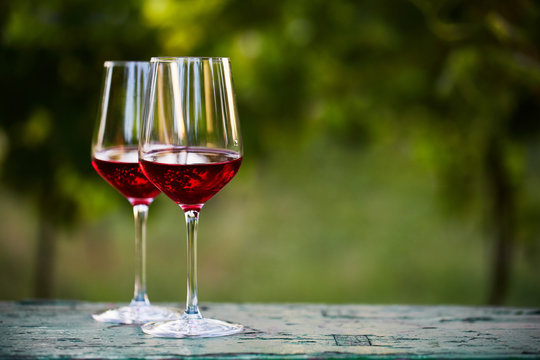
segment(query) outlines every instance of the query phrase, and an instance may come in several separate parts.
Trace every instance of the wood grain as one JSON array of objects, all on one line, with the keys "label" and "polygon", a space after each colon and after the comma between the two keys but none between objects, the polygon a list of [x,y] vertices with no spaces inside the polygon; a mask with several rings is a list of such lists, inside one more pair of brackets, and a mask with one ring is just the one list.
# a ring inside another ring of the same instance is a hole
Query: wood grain
[{"label": "wood grain", "polygon": [[[208,358],[261,358],[265,359],[284,358],[471,358],[540,358],[540,309],[496,307],[429,306],[326,305],[300,304],[206,304],[203,308],[204,316],[241,323],[246,326],[245,332],[234,336],[206,339],[172,339],[154,338],[142,333],[139,327],[105,324],[93,321],[90,314],[119,304],[88,303],[72,301],[43,302],[27,301],[23,302],[0,302],[0,358],[10,357],[30,359],[47,358],[97,358],[110,359],[147,358],[179,358],[189,356]],[[159,304],[182,309],[181,304]]]}]

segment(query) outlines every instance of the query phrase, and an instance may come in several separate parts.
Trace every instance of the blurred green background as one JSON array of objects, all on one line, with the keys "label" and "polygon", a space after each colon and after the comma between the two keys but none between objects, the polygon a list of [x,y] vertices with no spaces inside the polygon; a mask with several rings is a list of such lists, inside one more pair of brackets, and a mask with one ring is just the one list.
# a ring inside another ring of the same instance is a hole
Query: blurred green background
[{"label": "blurred green background", "polygon": [[[8,0],[0,3],[0,300],[36,297],[71,298],[95,301],[130,301],[133,283],[133,220],[129,203],[94,172],[90,163],[90,139],[96,119],[104,60],[144,60],[154,56],[227,56],[231,58],[245,148],[244,163],[237,177],[202,210],[199,235],[199,297],[202,301],[376,303],[444,303],[540,306],[540,3],[530,0],[503,1],[429,0],[303,0],[287,1],[205,0],[46,0]],[[185,225],[179,208],[161,194],[151,207],[148,226],[148,292],[152,301],[183,301],[185,294]]]}]

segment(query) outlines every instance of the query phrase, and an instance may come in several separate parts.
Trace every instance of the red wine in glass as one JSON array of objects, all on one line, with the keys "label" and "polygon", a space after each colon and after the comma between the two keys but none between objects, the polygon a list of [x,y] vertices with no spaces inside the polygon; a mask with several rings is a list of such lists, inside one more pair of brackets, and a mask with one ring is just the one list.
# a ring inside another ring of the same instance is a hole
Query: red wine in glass
[{"label": "red wine in glass", "polygon": [[223,188],[237,173],[243,160],[238,153],[232,151],[201,148],[171,147],[173,148],[152,151],[146,154],[144,159],[141,159],[141,166],[145,175],[162,191],[185,210],[191,207],[200,209],[202,205]]},{"label": "red wine in glass", "polygon": [[149,62],[127,61],[107,61],[104,65],[105,74],[103,83],[101,100],[91,148],[91,157],[92,165],[99,175],[128,199],[132,206],[135,229],[135,276],[133,297],[129,305],[112,308],[92,315],[94,319],[101,322],[127,324],[142,324],[156,320],[168,320],[178,318],[180,314],[175,310],[151,305],[146,292],[146,223],[150,204],[160,192],[145,176],[140,169],[138,162],[138,145],[145,94],[150,73],[150,66]]},{"label": "red wine in glass", "polygon": [[197,290],[197,234],[199,214],[203,205],[224,187],[237,173],[242,162],[242,146],[239,123],[232,80],[231,65],[228,58],[212,57],[188,57],[178,58],[164,57],[151,59],[151,72],[139,144],[139,161],[143,172],[153,184],[182,208],[186,222],[187,238],[186,304],[184,312],[178,320],[148,322],[141,327],[142,331],[153,336],[178,338],[191,337],[212,337],[236,334],[244,330],[241,324],[203,317],[199,309]]},{"label": "red wine in glass", "polygon": [[92,160],[92,164],[95,170],[110,184],[129,200],[132,205],[138,205],[140,204],[149,205],[160,192],[146,177],[140,169],[138,161],[138,151],[137,147],[118,147],[100,151],[94,154]]}]

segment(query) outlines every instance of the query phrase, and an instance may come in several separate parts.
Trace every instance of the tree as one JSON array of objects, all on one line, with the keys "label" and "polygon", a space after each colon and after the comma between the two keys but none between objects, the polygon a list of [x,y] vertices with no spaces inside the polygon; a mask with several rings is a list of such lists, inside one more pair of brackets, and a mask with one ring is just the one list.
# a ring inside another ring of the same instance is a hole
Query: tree
[{"label": "tree", "polygon": [[72,2],[60,1],[11,1],[3,3],[2,40],[0,51],[0,74],[3,84],[1,96],[2,118],[0,133],[7,135],[7,147],[2,166],[1,180],[5,185],[27,197],[35,204],[39,217],[39,238],[37,242],[34,295],[38,297],[50,297],[53,289],[52,278],[57,234],[60,229],[75,224],[92,203],[92,180],[88,180],[91,169],[89,155],[90,139],[97,111],[103,61],[113,59],[149,59],[157,50],[154,33],[146,29],[141,19],[141,2],[136,0],[116,2],[93,0]]},{"label": "tree", "polygon": [[427,24],[445,48],[443,57],[437,66],[440,70],[433,92],[436,96],[432,104],[437,114],[441,114],[439,123],[433,122],[440,132],[436,138],[444,144],[439,150],[453,155],[433,159],[440,162],[441,171],[447,202],[462,209],[475,203],[483,209],[486,228],[492,239],[491,283],[487,301],[491,304],[502,304],[510,283],[513,255],[518,236],[518,228],[524,226],[522,220],[525,215],[520,205],[526,164],[524,154],[538,139],[540,128],[538,117],[540,110],[540,69],[538,65],[538,7],[527,1],[509,3],[504,1],[471,3],[462,1],[450,1],[439,3],[424,1],[413,1],[424,14]]},{"label": "tree", "polygon": [[352,1],[300,1],[290,2],[219,0],[202,4],[189,0],[166,2],[169,8],[150,9],[148,16],[151,24],[159,28],[164,48],[173,52],[217,52],[234,58],[235,73],[239,75],[240,112],[248,118],[257,118],[257,125],[247,122],[247,149],[262,156],[272,148],[268,134],[281,138],[302,132],[306,138],[317,139],[347,146],[361,146],[378,143],[390,134],[412,128],[424,128],[423,137],[415,139],[431,149],[429,162],[438,170],[443,202],[457,214],[465,214],[472,210],[481,214],[493,246],[490,293],[487,302],[501,304],[507,291],[512,264],[512,254],[517,235],[516,230],[521,217],[519,188],[524,164],[522,154],[530,144],[538,139],[539,127],[537,119],[540,112],[540,69],[538,65],[538,22],[539,6],[529,1],[507,2],[450,0],[446,1],[412,0],[408,2]]},{"label": "tree", "polygon": [[[493,249],[489,303],[502,303],[510,279],[515,242],[531,242],[539,232],[537,222],[526,220],[539,212],[538,205],[526,203],[523,190],[525,172],[540,173],[540,168],[526,164],[526,155],[538,141],[540,125],[537,119],[540,112],[539,21],[540,6],[531,1],[412,1],[300,0],[290,2],[230,0],[135,0],[119,2],[85,0],[74,4],[64,1],[11,1],[3,4],[1,61],[3,121],[0,130],[8,144],[0,180],[5,185],[31,197],[39,210],[43,230],[37,275],[50,274],[53,240],[58,227],[76,222],[97,192],[85,178],[89,172],[89,141],[97,105],[102,61],[112,59],[146,59],[155,55],[211,55],[231,57],[241,117],[255,121],[242,121],[246,153],[262,164],[278,140],[289,146],[358,148],[386,144],[387,139],[403,139],[407,146],[423,148],[425,160],[439,175],[442,202],[454,215],[472,216],[484,224]],[[36,295],[43,296],[48,288],[46,275],[39,283]]]}]

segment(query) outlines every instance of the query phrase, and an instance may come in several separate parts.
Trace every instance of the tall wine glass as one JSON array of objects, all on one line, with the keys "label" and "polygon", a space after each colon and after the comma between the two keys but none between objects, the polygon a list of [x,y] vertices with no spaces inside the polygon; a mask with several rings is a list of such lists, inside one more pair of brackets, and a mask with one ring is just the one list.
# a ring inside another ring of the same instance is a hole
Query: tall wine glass
[{"label": "tall wine glass", "polygon": [[187,298],[185,312],[180,320],[148,323],[141,327],[144,332],[155,336],[170,337],[210,337],[228,335],[242,331],[242,325],[202,317],[198,306],[196,254],[197,228],[199,213],[204,204],[227,184],[237,173],[242,161],[242,150],[239,125],[233,89],[229,58],[206,58],[187,57],[183,58],[151,58],[151,77],[139,150],[139,159],[142,170],[149,180],[165,194],[179,205],[184,213],[187,226]]},{"label": "tall wine glass", "polygon": [[106,181],[120,192],[132,204],[135,221],[136,270],[135,274],[134,297],[129,305],[92,315],[96,321],[129,324],[141,324],[154,320],[172,319],[179,317],[179,313],[169,309],[151,306],[146,291],[145,257],[146,223],[149,206],[160,191],[150,183],[141,171],[138,162],[138,145],[144,98],[151,65],[147,62],[126,61],[128,62],[107,61],[104,65],[105,71],[101,105],[97,124],[94,134],[91,151],[93,167]]}]

